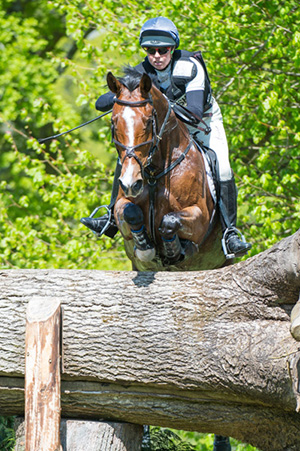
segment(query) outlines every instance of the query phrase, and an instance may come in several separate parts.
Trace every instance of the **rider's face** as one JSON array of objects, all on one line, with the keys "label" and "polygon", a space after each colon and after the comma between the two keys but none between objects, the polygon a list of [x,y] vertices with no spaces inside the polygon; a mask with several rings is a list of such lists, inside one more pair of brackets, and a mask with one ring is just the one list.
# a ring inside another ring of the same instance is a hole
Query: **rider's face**
[{"label": "rider's face", "polygon": [[172,47],[168,47],[168,51],[166,53],[162,54],[159,53],[159,48],[155,49],[155,53],[153,54],[148,53],[148,59],[150,63],[155,69],[160,70],[164,70],[169,64],[172,58],[173,49]]}]

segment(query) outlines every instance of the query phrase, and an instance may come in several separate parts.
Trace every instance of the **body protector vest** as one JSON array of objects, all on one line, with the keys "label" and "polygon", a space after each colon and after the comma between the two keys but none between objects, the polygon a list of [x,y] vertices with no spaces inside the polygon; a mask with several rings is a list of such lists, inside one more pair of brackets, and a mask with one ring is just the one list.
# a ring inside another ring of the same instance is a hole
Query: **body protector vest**
[{"label": "body protector vest", "polygon": [[[204,105],[205,111],[209,107],[211,100],[212,94],[210,82],[206,66],[200,51],[194,52],[190,52],[183,50],[175,50],[171,63],[171,85],[165,90],[160,89],[170,100],[175,102],[178,104],[186,105],[185,92],[187,83],[194,79],[197,73],[197,69],[196,66],[190,58],[191,57],[195,58],[202,66],[205,74]],[[153,67],[149,62],[146,57],[145,60],[134,68],[141,73],[146,73],[150,75],[155,85],[159,88],[159,85],[155,69]]]}]

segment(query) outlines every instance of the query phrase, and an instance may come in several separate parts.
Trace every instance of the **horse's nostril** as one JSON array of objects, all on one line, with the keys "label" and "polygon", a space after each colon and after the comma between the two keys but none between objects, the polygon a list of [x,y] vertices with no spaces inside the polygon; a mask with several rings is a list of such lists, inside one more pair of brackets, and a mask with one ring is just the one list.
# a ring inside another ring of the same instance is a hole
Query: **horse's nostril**
[{"label": "horse's nostril", "polygon": [[137,193],[138,192],[142,189],[143,184],[142,180],[139,180],[135,182],[132,187],[133,192]]},{"label": "horse's nostril", "polygon": [[124,192],[126,194],[128,192],[128,188],[123,184],[121,179],[119,179],[119,183],[121,188]]}]

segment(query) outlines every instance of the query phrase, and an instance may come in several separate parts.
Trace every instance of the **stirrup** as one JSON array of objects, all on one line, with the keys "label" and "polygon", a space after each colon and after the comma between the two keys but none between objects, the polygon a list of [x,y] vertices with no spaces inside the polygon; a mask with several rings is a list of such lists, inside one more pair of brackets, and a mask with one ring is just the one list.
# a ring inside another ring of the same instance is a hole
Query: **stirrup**
[{"label": "stirrup", "polygon": [[231,259],[235,258],[235,254],[234,253],[230,253],[227,246],[226,241],[229,235],[233,232],[239,236],[241,241],[246,244],[247,243],[245,238],[241,231],[239,230],[235,227],[229,227],[224,231],[223,236],[221,242],[223,251],[226,258],[227,259]]},{"label": "stirrup", "polygon": [[92,230],[92,231],[98,238],[102,236],[104,234],[111,224],[112,214],[112,209],[108,208],[110,207],[106,205],[101,205],[103,206],[96,207],[93,211],[88,217],[90,218],[94,218],[95,214],[102,208],[106,208],[108,216],[108,219],[105,225],[102,229],[100,233],[96,232]]}]

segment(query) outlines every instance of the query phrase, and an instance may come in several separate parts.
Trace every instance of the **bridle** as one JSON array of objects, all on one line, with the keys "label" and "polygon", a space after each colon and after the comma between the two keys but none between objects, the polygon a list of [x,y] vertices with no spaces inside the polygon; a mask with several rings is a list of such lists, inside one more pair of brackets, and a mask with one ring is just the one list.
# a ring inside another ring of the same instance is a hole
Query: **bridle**
[{"label": "bridle", "polygon": [[[168,110],[162,125],[158,134],[157,133],[157,113],[154,107],[153,107],[152,112],[152,136],[151,140],[145,141],[141,143],[134,146],[127,146],[115,139],[115,127],[112,118],[111,124],[112,142],[125,150],[125,155],[121,163],[122,165],[126,158],[134,158],[140,166],[143,178],[145,173],[145,169],[151,165],[153,157],[158,148],[159,142],[161,141],[165,128],[170,116],[171,110],[171,105],[168,100]],[[135,102],[125,101],[114,97],[114,103],[122,106],[126,106],[134,108],[137,108],[145,106],[149,104],[153,106],[153,102],[151,95],[150,94],[149,98]],[[138,148],[150,144],[150,147],[147,159],[145,164],[143,165],[141,161],[135,152]]]}]

